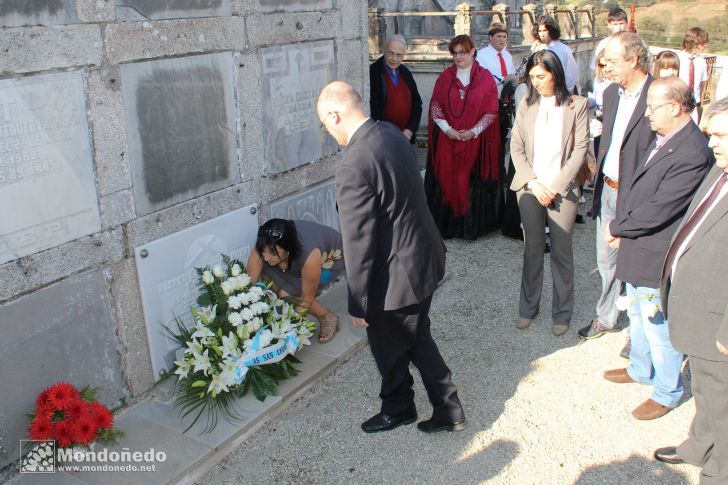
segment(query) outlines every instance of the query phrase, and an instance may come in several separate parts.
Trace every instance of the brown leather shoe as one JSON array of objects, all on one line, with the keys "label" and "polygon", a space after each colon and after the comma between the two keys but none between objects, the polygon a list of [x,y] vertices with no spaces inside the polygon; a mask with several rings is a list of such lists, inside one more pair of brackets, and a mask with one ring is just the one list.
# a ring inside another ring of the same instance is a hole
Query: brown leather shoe
[{"label": "brown leather shoe", "polygon": [[628,375],[626,368],[621,368],[609,370],[604,372],[603,377],[607,380],[614,383],[637,383]]},{"label": "brown leather shoe", "polygon": [[637,419],[642,420],[650,420],[659,418],[669,412],[672,408],[664,406],[651,399],[648,399],[632,411],[632,415]]}]

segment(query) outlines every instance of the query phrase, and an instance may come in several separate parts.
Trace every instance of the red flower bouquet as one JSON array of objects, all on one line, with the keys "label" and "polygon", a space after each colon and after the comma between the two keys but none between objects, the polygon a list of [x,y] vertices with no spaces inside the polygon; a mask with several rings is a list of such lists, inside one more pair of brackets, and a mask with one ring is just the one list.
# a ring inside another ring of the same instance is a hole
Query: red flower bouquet
[{"label": "red flower bouquet", "polygon": [[123,432],[113,428],[113,416],[109,409],[95,400],[95,390],[87,387],[79,390],[73,385],[63,382],[59,382],[41,392],[36,401],[36,410],[30,415],[31,421],[28,432],[31,439],[36,440],[55,440],[59,448],[82,446],[87,447],[96,441],[106,444],[114,443],[118,437],[123,436]]}]

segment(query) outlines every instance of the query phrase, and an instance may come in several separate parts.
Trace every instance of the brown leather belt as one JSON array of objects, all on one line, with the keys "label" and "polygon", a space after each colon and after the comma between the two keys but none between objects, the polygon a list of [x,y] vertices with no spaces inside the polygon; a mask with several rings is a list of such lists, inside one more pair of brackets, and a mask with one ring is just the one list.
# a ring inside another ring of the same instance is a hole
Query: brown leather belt
[{"label": "brown leather belt", "polygon": [[619,187],[619,182],[612,179],[605,175],[604,176],[603,178],[605,183],[609,186],[614,189],[618,189]]}]

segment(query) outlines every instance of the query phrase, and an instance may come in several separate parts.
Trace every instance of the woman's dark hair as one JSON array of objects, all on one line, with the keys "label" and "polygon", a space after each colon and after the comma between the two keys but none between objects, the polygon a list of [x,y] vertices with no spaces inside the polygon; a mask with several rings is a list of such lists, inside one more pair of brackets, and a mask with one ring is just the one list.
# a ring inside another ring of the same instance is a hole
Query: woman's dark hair
[{"label": "woman's dark hair", "polygon": [[264,249],[267,248],[275,254],[277,254],[275,246],[277,245],[288,252],[288,257],[289,263],[295,260],[301,253],[301,249],[295,224],[292,220],[275,218],[269,220],[259,227],[255,248],[261,257]]},{"label": "woman's dark hair", "polygon": [[557,106],[568,105],[571,101],[571,97],[566,85],[563,67],[557,55],[549,49],[545,49],[537,52],[531,55],[526,64],[525,72],[527,76],[526,81],[528,92],[526,100],[528,105],[532,105],[540,100],[540,95],[532,84],[530,77],[530,72],[534,67],[539,66],[548,72],[553,76],[555,101]]},{"label": "woman's dark hair", "polygon": [[553,17],[546,15],[542,15],[534,25],[532,31],[533,36],[536,41],[540,41],[538,33],[539,26],[543,25],[548,30],[551,40],[559,40],[561,33],[559,25]]}]

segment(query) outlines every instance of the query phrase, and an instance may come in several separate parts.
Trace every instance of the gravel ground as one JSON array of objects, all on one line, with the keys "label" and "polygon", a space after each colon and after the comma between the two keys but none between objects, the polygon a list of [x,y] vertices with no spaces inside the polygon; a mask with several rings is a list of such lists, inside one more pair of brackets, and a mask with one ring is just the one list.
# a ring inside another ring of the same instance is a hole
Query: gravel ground
[{"label": "gravel ground", "polygon": [[[575,332],[591,320],[600,284],[595,261],[593,221],[575,227],[576,296],[571,330],[561,338],[552,336],[550,326],[551,279],[547,264],[541,312],[530,329],[515,329],[523,243],[493,234],[473,242],[447,241],[449,278],[435,294],[431,312],[433,334],[452,372],[468,419],[465,432],[424,435],[412,425],[369,436],[360,430],[360,423],[378,411],[379,377],[368,346],[325,378],[286,411],[265,426],[203,478],[202,483],[293,483],[297,484],[352,483],[631,484],[698,484],[699,469],[687,465],[669,466],[652,460],[653,449],[682,442],[694,413],[694,403],[687,392],[678,408],[658,420],[643,422],[633,419],[629,412],[650,395],[651,389],[635,384],[611,384],[600,377],[604,370],[624,366],[627,361],[617,356],[626,338],[626,330],[581,344]],[[429,417],[431,408],[415,370],[416,402],[421,418]]]}]

